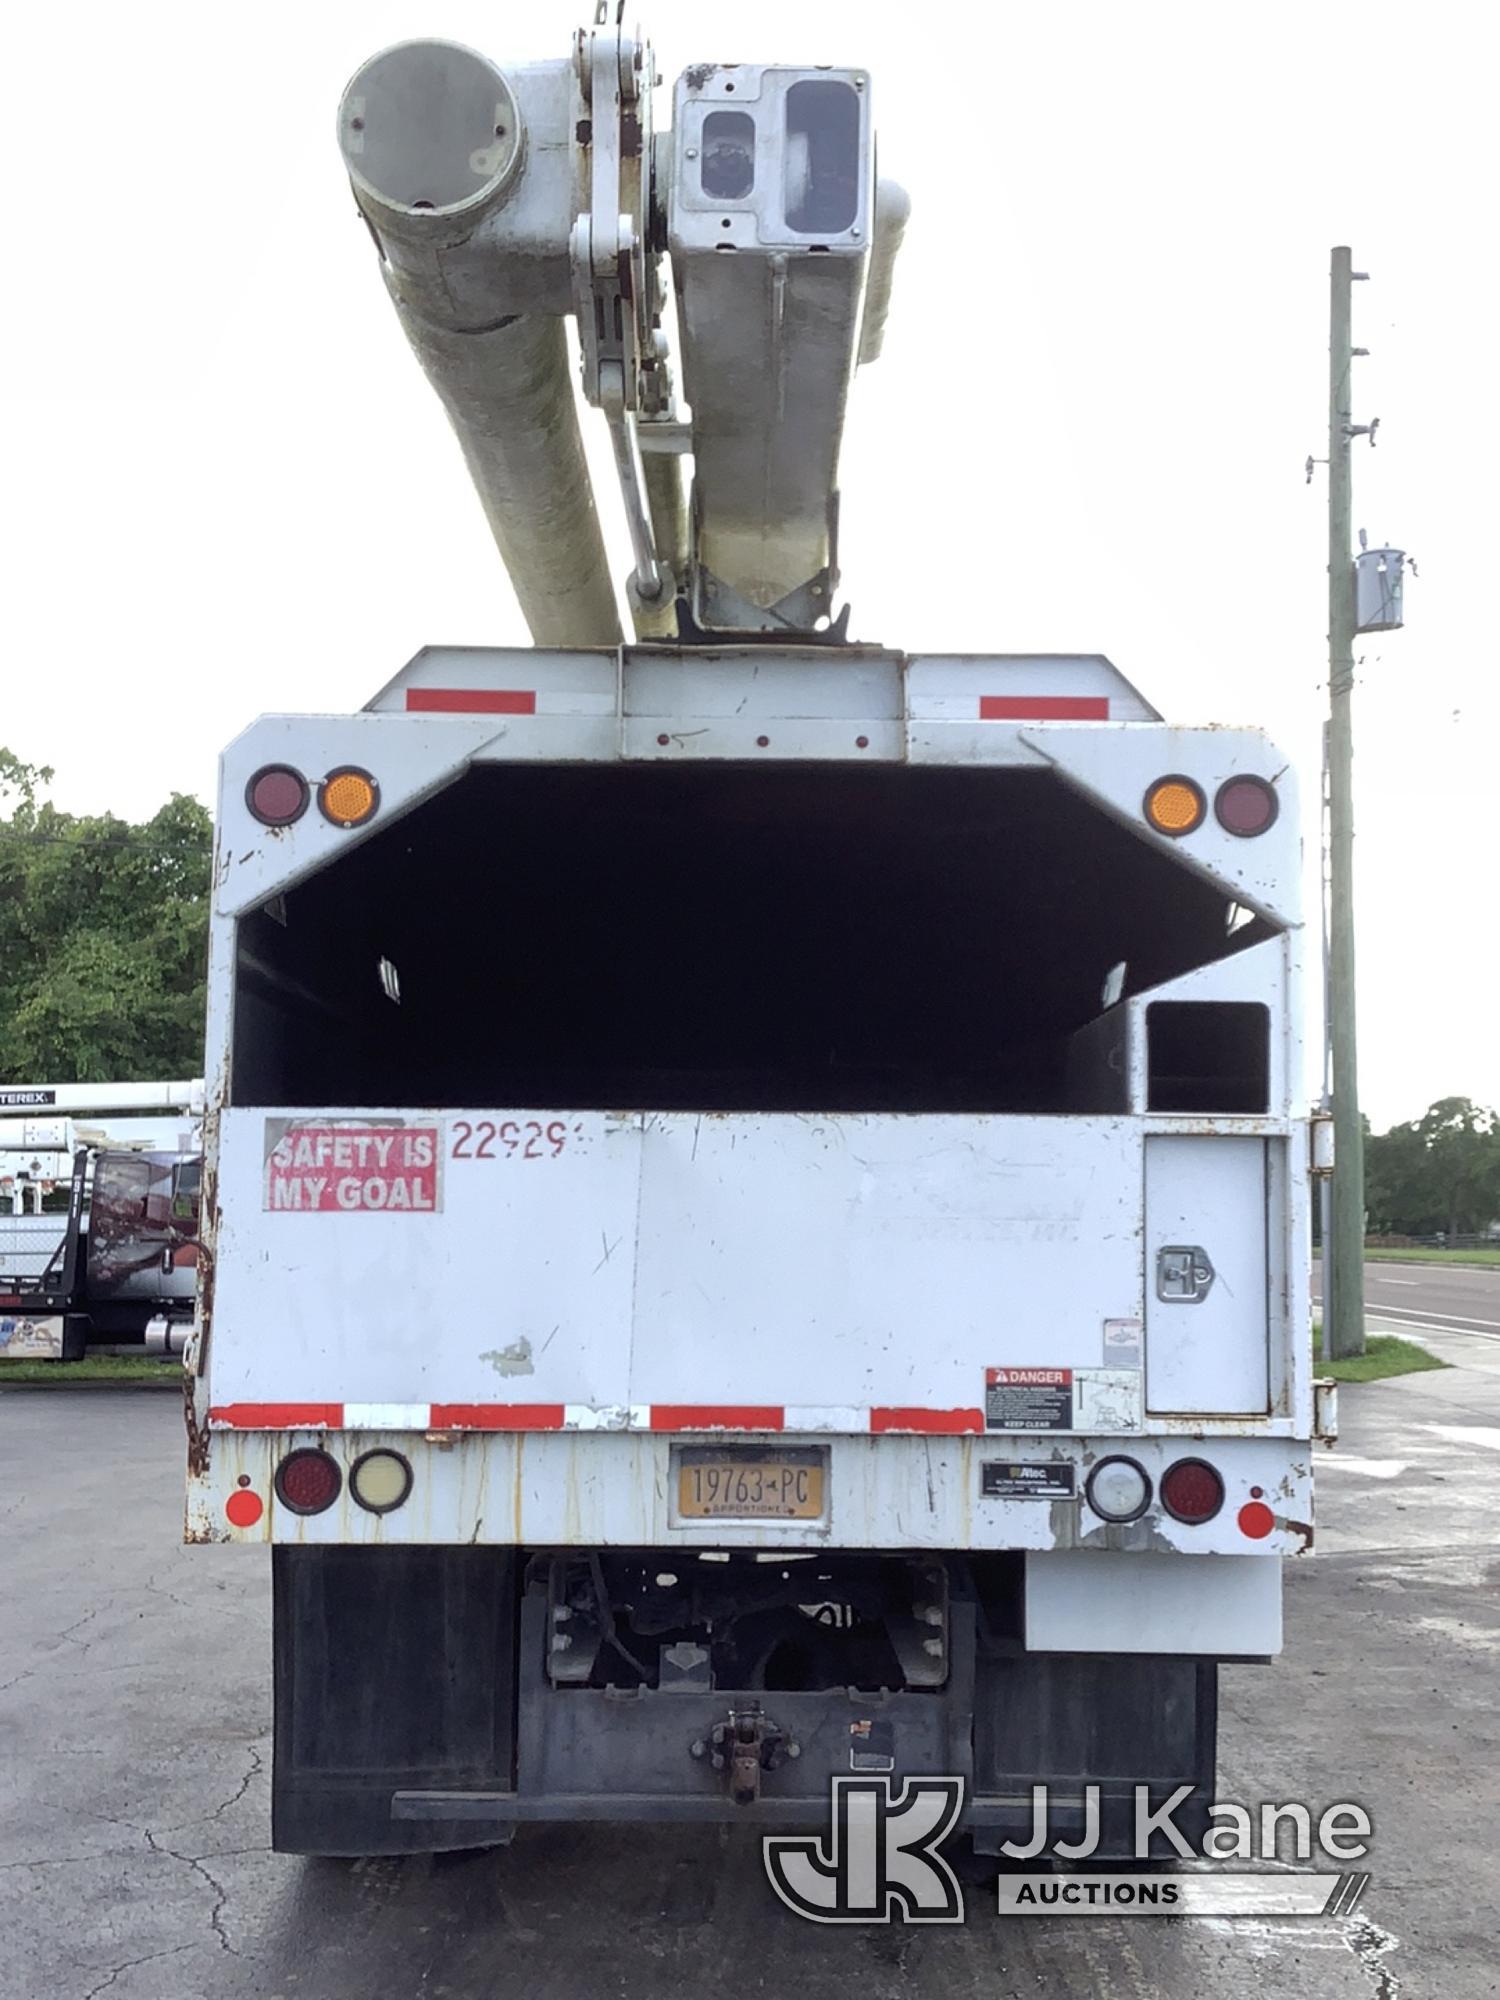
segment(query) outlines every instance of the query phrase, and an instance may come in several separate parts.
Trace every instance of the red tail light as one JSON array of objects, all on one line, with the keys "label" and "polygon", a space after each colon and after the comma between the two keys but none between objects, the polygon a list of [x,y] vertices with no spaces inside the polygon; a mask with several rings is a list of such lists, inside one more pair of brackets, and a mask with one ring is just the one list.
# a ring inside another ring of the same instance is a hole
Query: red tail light
[{"label": "red tail light", "polygon": [[315,1447],[295,1450],[282,1460],[276,1471],[274,1485],[278,1500],[292,1512],[304,1515],[321,1513],[333,1505],[341,1489],[342,1477],[338,1463],[326,1452]]},{"label": "red tail light", "polygon": [[1184,1459],[1175,1462],[1162,1476],[1159,1487],[1159,1497],[1167,1513],[1180,1522],[1193,1525],[1205,1523],[1219,1513],[1224,1501],[1224,1483],[1214,1466],[1200,1459]]},{"label": "red tail light", "polygon": [[252,815],[264,825],[275,827],[290,825],[303,816],[309,801],[309,788],[301,775],[289,766],[270,764],[253,775],[246,788],[246,803]]},{"label": "red tail light", "polygon": [[1249,774],[1228,779],[1218,790],[1215,800],[1215,813],[1220,826],[1235,836],[1247,838],[1261,835],[1276,821],[1279,809],[1279,799],[1274,787],[1264,779]]}]

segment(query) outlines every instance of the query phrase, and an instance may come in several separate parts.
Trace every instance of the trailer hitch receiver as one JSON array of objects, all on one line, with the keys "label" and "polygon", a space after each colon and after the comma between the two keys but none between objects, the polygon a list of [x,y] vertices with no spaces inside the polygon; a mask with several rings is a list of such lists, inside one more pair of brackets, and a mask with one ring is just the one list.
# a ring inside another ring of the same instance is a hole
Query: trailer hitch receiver
[{"label": "trailer hitch receiver", "polygon": [[710,1758],[712,1768],[725,1774],[726,1785],[732,1800],[739,1805],[753,1805],[760,1797],[762,1773],[777,1769],[786,1759],[798,1757],[801,1748],[754,1702],[740,1708],[731,1708],[726,1718],[714,1724],[707,1739],[696,1739],[691,1747],[691,1755]]}]

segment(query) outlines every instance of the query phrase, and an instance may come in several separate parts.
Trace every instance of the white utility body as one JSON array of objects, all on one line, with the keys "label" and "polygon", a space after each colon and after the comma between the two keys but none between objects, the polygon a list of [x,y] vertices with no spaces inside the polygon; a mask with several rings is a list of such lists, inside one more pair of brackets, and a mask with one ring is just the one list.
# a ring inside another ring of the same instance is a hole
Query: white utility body
[{"label": "white utility body", "polygon": [[[1307,1120],[1302,1094],[1300,820],[1287,763],[1255,729],[1169,727],[1103,656],[925,655],[849,643],[829,601],[837,576],[832,476],[848,373],[877,352],[905,199],[873,177],[864,73],[698,66],[680,84],[674,135],[649,131],[650,50],[601,25],[561,64],[503,74],[453,44],[406,44],[365,66],[340,112],[346,160],[401,317],[452,418],[541,646],[425,650],[356,715],[262,717],[223,757],[211,939],[204,1273],[189,1372],[189,1539],[275,1545],[278,1846],[309,1852],[403,1851],[505,1839],[528,1818],[816,1819],[841,1769],[957,1772],[981,1847],[1029,1824],[1031,1784],[1056,1787],[1061,1838],[1098,1782],[1112,1841],[1133,1781],[1212,1796],[1215,1663],[1280,1649],[1280,1562],[1312,1539]],[[585,317],[584,387],[610,419],[634,543],[634,644],[620,644],[547,328],[575,307]],[[760,291],[734,289],[763,255],[787,379],[821,384],[803,411],[768,404],[746,432],[711,387],[750,336]],[[636,307],[660,316],[659,244],[677,271],[692,423],[675,415],[661,346],[634,340]],[[514,132],[552,120],[580,170],[570,183]],[[632,294],[611,227],[659,221]],[[572,548],[578,591],[531,532],[540,508]],[[453,155],[406,143],[415,116],[454,121]],[[559,258],[555,284],[519,250],[545,240]],[[745,496],[755,446],[765,518]]]}]

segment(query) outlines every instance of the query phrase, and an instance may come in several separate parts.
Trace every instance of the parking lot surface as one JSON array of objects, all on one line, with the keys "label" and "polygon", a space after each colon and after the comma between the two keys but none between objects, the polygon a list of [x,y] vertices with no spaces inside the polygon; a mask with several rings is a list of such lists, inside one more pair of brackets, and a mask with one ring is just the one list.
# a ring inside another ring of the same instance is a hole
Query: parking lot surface
[{"label": "parking lot surface", "polygon": [[733,1994],[1010,1997],[1299,1995],[1301,2000],[1389,2000],[1432,1993],[1467,2000],[1495,1992],[1500,1796],[1500,1342],[1475,1331],[1431,1336],[1455,1369],[1345,1390],[1342,1442],[1320,1458],[1318,1551],[1289,1566],[1287,1655],[1274,1666],[1224,1669],[1220,1797],[1240,1801],[1363,1802],[1375,1817],[1371,1886],[1353,1920],[999,1919],[975,1888],[964,1927],[851,1930],[810,1926],[779,1906],[767,1885],[753,1838],[734,1829],[526,1828],[510,1850],[448,1859],[334,1863],[269,1852],[269,1567],[265,1550],[181,1547],[182,1429],[175,1396],[144,1393],[0,1391],[0,1995],[5,2000],[417,2000]]}]

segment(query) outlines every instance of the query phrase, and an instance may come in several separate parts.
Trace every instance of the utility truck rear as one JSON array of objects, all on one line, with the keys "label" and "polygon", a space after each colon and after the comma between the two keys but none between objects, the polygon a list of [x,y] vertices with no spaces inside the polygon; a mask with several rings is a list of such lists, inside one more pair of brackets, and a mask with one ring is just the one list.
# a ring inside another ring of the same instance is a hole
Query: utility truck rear
[{"label": "utility truck rear", "polygon": [[[534,649],[427,648],[355,715],[262,717],[224,753],[211,951],[205,1242],[188,1392],[189,1539],[273,1547],[276,1845],[311,1854],[390,1853],[499,1842],[536,1819],[823,1824],[834,1775],[957,1775],[976,1845],[1027,1837],[1040,1784],[1057,1839],[1078,1836],[1097,1785],[1104,1852],[1129,1853],[1137,1784],[1192,1828],[1213,1795],[1217,1664],[1280,1649],[1282,1561],[1310,1542],[1312,1445],[1298,807],[1286,760],[1254,729],[1170,727],[1101,655],[950,654],[855,642],[837,602],[837,456],[852,373],[877,356],[906,200],[873,173],[872,86],[864,71],[697,63],[677,82],[670,130],[654,130],[651,49],[614,23],[580,33],[570,58],[504,71],[452,43],[406,43],[365,65],[339,108],[342,153],[397,311],[453,423],[537,643]],[[625,642],[589,483],[564,339],[576,319],[585,400],[604,411],[633,542]]]}]

